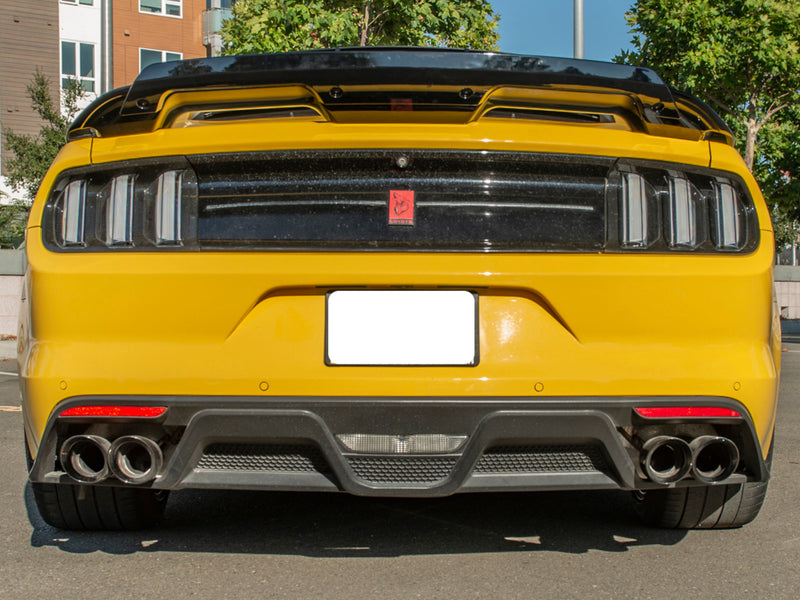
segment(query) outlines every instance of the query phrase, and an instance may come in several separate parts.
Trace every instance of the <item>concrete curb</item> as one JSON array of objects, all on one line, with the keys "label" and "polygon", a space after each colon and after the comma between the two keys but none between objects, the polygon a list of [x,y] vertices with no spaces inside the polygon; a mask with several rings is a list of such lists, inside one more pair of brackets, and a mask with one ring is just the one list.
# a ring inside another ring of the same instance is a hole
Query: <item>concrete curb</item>
[{"label": "concrete curb", "polygon": [[16,339],[11,339],[9,340],[0,340],[0,360],[16,359],[17,351],[17,343]]}]

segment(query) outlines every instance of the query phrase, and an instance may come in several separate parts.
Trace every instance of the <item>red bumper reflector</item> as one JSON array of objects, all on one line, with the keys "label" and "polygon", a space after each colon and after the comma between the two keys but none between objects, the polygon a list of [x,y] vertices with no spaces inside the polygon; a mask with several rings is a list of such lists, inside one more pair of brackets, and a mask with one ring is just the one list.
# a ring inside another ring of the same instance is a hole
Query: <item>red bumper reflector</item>
[{"label": "red bumper reflector", "polygon": [[634,408],[635,412],[640,416],[646,418],[741,418],[741,414],[734,410],[726,408],[716,407],[690,407],[683,406],[679,407],[638,407]]},{"label": "red bumper reflector", "polygon": [[162,415],[167,411],[167,407],[137,406],[78,406],[66,410],[59,414],[62,417],[127,417],[150,418],[158,417]]}]

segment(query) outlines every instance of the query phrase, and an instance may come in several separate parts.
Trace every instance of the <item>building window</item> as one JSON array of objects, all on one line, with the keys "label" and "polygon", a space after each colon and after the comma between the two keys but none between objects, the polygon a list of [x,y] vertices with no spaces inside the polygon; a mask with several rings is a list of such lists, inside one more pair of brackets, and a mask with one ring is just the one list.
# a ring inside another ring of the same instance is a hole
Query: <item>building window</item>
[{"label": "building window", "polygon": [[177,17],[182,17],[182,0],[139,0],[139,8],[140,12]]},{"label": "building window", "polygon": [[140,71],[152,64],[171,61],[182,60],[182,54],[173,52],[140,48]]},{"label": "building window", "polygon": [[62,3],[64,3],[76,5],[76,4],[83,5],[91,6],[94,4],[94,0],[61,0]]},{"label": "building window", "polygon": [[95,92],[95,58],[94,54],[95,48],[94,44],[79,42],[61,41],[61,63],[62,85],[63,88],[67,87],[70,78],[76,79],[80,82],[82,90],[86,92]]}]

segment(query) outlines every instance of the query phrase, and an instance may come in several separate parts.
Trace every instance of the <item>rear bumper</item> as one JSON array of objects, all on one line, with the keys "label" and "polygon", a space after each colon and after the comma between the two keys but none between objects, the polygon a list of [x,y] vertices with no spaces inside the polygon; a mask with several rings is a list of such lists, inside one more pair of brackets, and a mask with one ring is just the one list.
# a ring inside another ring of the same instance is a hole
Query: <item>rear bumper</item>
[{"label": "rear bumper", "polygon": [[[107,437],[110,441],[122,435],[143,435],[157,440],[164,451],[164,466],[149,486],[158,489],[202,488],[339,491],[372,496],[440,496],[471,491],[599,489],[647,489],[659,487],[642,476],[639,466],[641,440],[659,435],[671,435],[688,439],[707,434],[722,435],[736,442],[741,457],[737,471],[721,483],[768,480],[769,474],[752,420],[741,402],[722,397],[497,397],[493,398],[345,397],[102,397],[75,397],[59,405],[47,425],[30,477],[35,482],[71,482],[57,460],[58,448],[68,436],[85,433]],[[368,454],[351,452],[336,437],[353,433],[393,435],[439,434],[468,437],[458,450],[448,454]],[[169,407],[165,415],[156,420],[57,416],[68,407],[92,404],[156,405]],[[632,408],[657,405],[714,406],[736,409],[743,418],[687,419],[642,419]],[[700,484],[689,477],[674,485],[683,486]],[[122,485],[112,477],[96,485]]]}]

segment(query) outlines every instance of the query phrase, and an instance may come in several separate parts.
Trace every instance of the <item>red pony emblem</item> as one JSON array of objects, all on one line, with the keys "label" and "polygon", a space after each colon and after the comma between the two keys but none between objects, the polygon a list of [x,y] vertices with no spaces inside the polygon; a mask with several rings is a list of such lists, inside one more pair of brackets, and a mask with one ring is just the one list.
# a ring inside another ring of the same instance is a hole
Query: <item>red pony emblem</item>
[{"label": "red pony emblem", "polygon": [[414,191],[406,190],[391,190],[389,204],[389,225],[414,225],[414,214],[415,210]]}]

